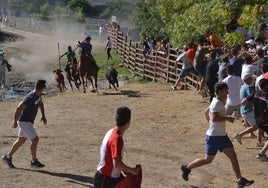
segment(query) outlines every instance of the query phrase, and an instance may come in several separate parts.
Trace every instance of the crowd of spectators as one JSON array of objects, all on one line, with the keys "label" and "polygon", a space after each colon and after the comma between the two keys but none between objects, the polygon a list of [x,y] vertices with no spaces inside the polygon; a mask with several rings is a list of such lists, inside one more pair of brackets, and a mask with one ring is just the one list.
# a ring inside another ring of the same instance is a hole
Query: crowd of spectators
[{"label": "crowd of spectators", "polygon": [[[227,115],[231,116],[235,114],[236,118],[242,118],[242,122],[246,128],[239,133],[236,133],[234,137],[241,145],[242,143],[242,137],[247,134],[252,138],[257,138],[256,147],[262,147],[262,148],[256,157],[258,158],[267,160],[265,153],[268,149],[268,142],[264,143],[265,132],[268,133],[268,115],[267,117],[263,115],[268,107],[268,90],[265,84],[268,82],[268,75],[267,71],[268,67],[268,28],[266,25],[255,37],[252,35],[245,35],[244,42],[243,44],[231,47],[227,47],[223,42],[219,36],[213,33],[207,33],[204,41],[204,37],[198,41],[190,43],[184,46],[183,51],[178,57],[176,61],[180,61],[182,64],[182,68],[178,75],[178,79],[172,87],[173,91],[178,89],[176,88],[180,85],[181,81],[187,74],[192,73],[199,76],[199,85],[197,93],[204,97],[209,93],[210,101],[211,102],[215,96],[214,89],[215,84],[219,82],[225,82],[228,86],[228,93],[225,105]],[[256,136],[253,131],[258,131]],[[260,104],[260,100],[265,101]]]}]

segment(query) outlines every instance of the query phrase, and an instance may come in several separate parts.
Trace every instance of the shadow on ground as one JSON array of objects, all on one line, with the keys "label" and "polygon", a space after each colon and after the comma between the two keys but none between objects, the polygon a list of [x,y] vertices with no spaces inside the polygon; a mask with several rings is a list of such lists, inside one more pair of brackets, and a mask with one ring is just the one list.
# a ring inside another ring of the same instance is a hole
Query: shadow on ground
[{"label": "shadow on ground", "polygon": [[[17,169],[27,171],[36,172],[49,175],[52,176],[63,178],[68,178],[67,182],[74,183],[72,184],[77,184],[83,186],[93,188],[94,178],[92,177],[80,175],[72,174],[68,173],[64,173],[52,172],[45,170],[37,170],[21,168],[17,168]],[[88,185],[91,184],[93,185]]]}]

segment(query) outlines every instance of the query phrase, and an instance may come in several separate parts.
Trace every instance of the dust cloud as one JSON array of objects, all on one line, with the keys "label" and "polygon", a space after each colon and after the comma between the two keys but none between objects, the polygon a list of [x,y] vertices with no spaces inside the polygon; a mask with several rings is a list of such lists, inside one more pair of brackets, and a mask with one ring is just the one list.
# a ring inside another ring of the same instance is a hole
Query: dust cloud
[{"label": "dust cloud", "polygon": [[[9,43],[0,43],[0,48],[3,48],[5,50],[7,59],[13,67],[12,72],[6,74],[7,76],[7,83],[15,79],[25,79],[26,82],[34,82],[38,79],[45,79],[48,85],[55,85],[53,70],[59,67],[59,54],[61,55],[65,53],[69,44],[74,50],[78,41],[82,41],[85,37],[84,32],[73,32],[63,31],[60,29],[52,33],[47,34],[43,34],[35,32],[30,32],[9,28],[5,28],[6,31],[11,32],[17,35],[24,36],[17,40],[17,41]],[[60,59],[61,65],[62,71],[64,68],[62,64],[66,62],[66,56]],[[100,41],[94,40],[99,38],[95,37],[92,41],[93,45],[100,45]],[[77,55],[79,52],[79,48],[76,51]],[[59,44],[59,50],[57,49]]]}]

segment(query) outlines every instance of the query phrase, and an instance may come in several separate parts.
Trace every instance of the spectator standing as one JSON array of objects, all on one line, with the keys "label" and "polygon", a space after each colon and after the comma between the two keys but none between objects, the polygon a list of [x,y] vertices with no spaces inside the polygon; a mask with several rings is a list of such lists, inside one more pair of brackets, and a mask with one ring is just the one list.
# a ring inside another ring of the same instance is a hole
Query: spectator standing
[{"label": "spectator standing", "polygon": [[233,65],[233,74],[239,77],[241,77],[242,67],[242,63],[243,65],[244,61],[243,59],[239,57],[239,48],[237,47],[233,47],[235,48],[232,48],[231,52],[232,58],[230,60],[230,64]]},{"label": "spectator standing", "polygon": [[218,81],[218,76],[217,74],[219,67],[218,63],[216,59],[217,55],[217,52],[215,51],[210,53],[210,59],[207,66],[206,67],[206,77],[205,75],[206,84],[209,90],[210,97],[210,101],[211,103],[214,97],[215,92],[214,91],[214,87],[215,85]]},{"label": "spectator standing", "polygon": [[227,54],[226,54],[223,56],[222,57],[219,63],[218,79],[219,82],[223,82],[221,81],[226,78],[228,76],[227,71],[227,66],[229,63],[229,58]]},{"label": "spectator standing", "polygon": [[258,57],[257,64],[257,66],[256,75],[259,76],[263,74],[262,69],[263,68],[261,68],[264,63],[268,63],[268,61],[267,57],[264,56],[264,51],[262,49],[258,49],[256,53]]},{"label": "spectator standing", "polygon": [[248,74],[255,75],[257,69],[257,65],[253,64],[252,57],[252,56],[246,53],[244,57],[244,64],[242,66],[241,78],[243,78],[245,74]]},{"label": "spectator standing", "polygon": [[[247,134],[256,131],[258,128],[255,118],[253,108],[253,103],[248,103],[244,104],[241,104],[240,111],[243,118],[244,118],[245,124],[247,128],[244,130],[236,134],[234,138],[238,141],[238,143],[242,144],[242,137]],[[247,73],[243,75],[242,79],[244,80],[244,84],[242,86],[240,90],[240,97],[241,101],[246,98],[254,94],[254,92],[251,85],[253,84],[254,80],[253,75],[249,73]],[[257,143],[260,144],[262,143],[261,137],[257,136]]]},{"label": "spectator standing", "polygon": [[233,112],[233,111],[237,110],[237,111],[240,116],[240,89],[243,84],[243,80],[239,77],[235,75],[234,74],[234,67],[233,65],[229,65],[227,66],[227,70],[228,76],[222,81],[227,84],[229,89],[226,102],[225,107],[227,111],[227,115],[231,115]]},{"label": "spectator standing", "polygon": [[12,158],[14,154],[25,142],[28,137],[31,141],[31,147],[30,147],[32,158],[31,163],[30,163],[32,167],[41,168],[46,166],[39,161],[36,156],[37,152],[37,147],[39,140],[39,138],[33,126],[39,107],[42,114],[41,121],[46,125],[47,121],[45,114],[44,105],[41,96],[46,86],[45,87],[46,80],[38,80],[35,86],[35,89],[26,95],[22,102],[20,102],[16,109],[14,116],[14,122],[12,127],[15,128],[19,127],[18,139],[15,142],[8,153],[2,157],[2,160],[7,163],[10,168],[15,168],[12,162]]},{"label": "spectator standing", "polygon": [[[268,80],[264,78],[265,79],[260,80],[260,86],[261,90],[256,92],[255,96],[254,97],[254,110],[257,126],[266,133],[268,134],[268,110],[267,112],[268,104]],[[263,147],[259,152],[256,157],[262,160],[267,160],[266,152],[268,149],[268,142],[267,140]]]},{"label": "spectator standing", "polygon": [[225,101],[228,92],[228,88],[227,84],[223,83],[217,83],[215,86],[215,90],[216,96],[211,103],[209,107],[206,111],[206,117],[209,123],[209,127],[206,133],[206,155],[191,162],[187,164],[182,164],[181,168],[182,172],[182,176],[185,181],[188,181],[190,173],[192,169],[206,165],[211,163],[214,159],[218,151],[222,152],[230,159],[232,166],[234,172],[237,179],[238,188],[242,188],[250,185],[254,183],[254,180],[249,180],[243,177],[242,176],[240,170],[238,159],[232,143],[227,134],[225,129],[226,125],[226,121],[232,123],[234,122],[234,118],[230,116],[227,116],[226,110],[224,106]]},{"label": "spectator standing", "polygon": [[108,37],[106,42],[106,46],[105,49],[107,53],[107,57],[109,59],[107,60],[112,59],[111,52],[112,47],[112,43],[110,39],[110,37]]}]

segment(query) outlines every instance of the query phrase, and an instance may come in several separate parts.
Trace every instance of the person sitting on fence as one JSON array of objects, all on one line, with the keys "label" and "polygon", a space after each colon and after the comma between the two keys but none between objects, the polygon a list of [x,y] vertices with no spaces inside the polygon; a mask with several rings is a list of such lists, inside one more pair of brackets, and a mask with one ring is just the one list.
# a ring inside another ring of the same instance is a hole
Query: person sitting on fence
[{"label": "person sitting on fence", "polygon": [[149,38],[147,37],[145,37],[142,43],[143,45],[143,53],[142,51],[143,55],[143,60],[146,60],[148,54],[150,49],[149,42]]},{"label": "person sitting on fence", "polygon": [[206,55],[210,52],[209,48],[208,48],[204,46],[205,41],[204,37],[203,39],[202,37],[198,43],[198,47],[195,54],[194,61],[194,67],[195,71],[199,74],[199,90],[196,92],[200,95],[204,97],[206,96],[206,92],[205,87],[206,83],[205,82],[207,60]]},{"label": "person sitting on fence", "polygon": [[[175,84],[171,86],[173,90],[177,90],[177,87],[180,83],[183,78],[189,74],[192,73],[196,75],[197,75],[197,73],[194,69],[193,65],[190,60],[186,58],[186,53],[188,49],[187,45],[184,45],[183,48],[183,52],[179,54],[176,60],[176,62],[182,62],[182,67],[180,73],[178,74],[178,78],[175,83]],[[183,85],[182,84],[181,89],[184,89]]]},{"label": "person sitting on fence", "polygon": [[94,58],[91,53],[92,49],[91,38],[89,35],[83,42],[78,41],[78,45],[77,46],[82,48],[82,52],[81,53],[82,55],[86,55],[86,58],[87,56],[89,62],[93,63],[97,68],[98,70],[99,68]]},{"label": "person sitting on fence", "polygon": [[155,55],[155,52],[157,43],[155,39],[153,38],[155,37],[151,37],[149,41],[150,50],[149,51],[150,54]]},{"label": "person sitting on fence", "polygon": [[159,47],[157,49],[157,53],[161,54],[161,56],[166,57],[167,57],[168,51],[168,49],[167,44],[168,44],[166,40],[161,40],[160,43]]}]

